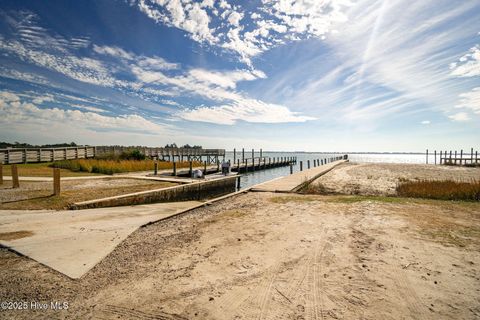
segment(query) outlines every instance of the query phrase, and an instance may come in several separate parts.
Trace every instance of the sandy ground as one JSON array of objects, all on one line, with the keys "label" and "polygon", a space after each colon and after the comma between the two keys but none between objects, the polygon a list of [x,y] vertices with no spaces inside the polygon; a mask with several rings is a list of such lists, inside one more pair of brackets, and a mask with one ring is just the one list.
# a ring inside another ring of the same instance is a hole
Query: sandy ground
[{"label": "sandy ground", "polygon": [[465,181],[480,180],[480,168],[473,168],[449,166],[438,166],[414,164],[400,164],[346,163],[337,167],[333,170],[314,181],[312,186],[318,186],[322,193],[326,193],[374,195],[395,195],[397,183],[403,180],[448,180]]},{"label": "sandy ground", "polygon": [[61,195],[57,197],[52,197],[53,187],[53,182],[34,182],[20,181],[20,188],[16,189],[12,189],[12,181],[6,181],[0,187],[0,209],[61,209],[65,207],[70,203],[89,200],[147,190],[168,187],[178,185],[174,183],[146,180],[122,178],[106,178],[104,179],[65,180],[61,182]]},{"label": "sandy ground", "polygon": [[80,280],[71,280],[33,261],[0,248],[0,301],[68,302],[68,311],[0,311],[0,318],[80,319],[479,319],[480,312],[480,204],[397,199],[373,201],[358,197],[332,196],[283,195],[268,193],[248,193],[142,228],[133,234]]}]

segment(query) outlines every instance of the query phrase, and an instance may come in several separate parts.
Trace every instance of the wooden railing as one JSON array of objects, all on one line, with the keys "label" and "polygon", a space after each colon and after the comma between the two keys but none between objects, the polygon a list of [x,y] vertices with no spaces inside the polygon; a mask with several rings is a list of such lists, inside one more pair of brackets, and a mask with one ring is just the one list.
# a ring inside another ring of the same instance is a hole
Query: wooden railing
[{"label": "wooden railing", "polygon": [[14,148],[0,149],[0,162],[3,164],[27,163],[42,162],[48,162],[62,160],[74,159],[93,158],[95,155],[95,147],[89,146],[83,147],[75,147],[53,148]]},{"label": "wooden railing", "polygon": [[126,151],[137,149],[148,157],[155,158],[173,160],[178,159],[185,160],[191,157],[194,159],[204,157],[217,159],[225,156],[225,149],[219,149],[185,148],[162,148],[140,147],[106,146],[83,146],[80,147],[44,148],[14,148],[0,149],[0,163],[5,164],[24,163],[49,162],[62,160],[91,158],[108,154],[119,155]]}]

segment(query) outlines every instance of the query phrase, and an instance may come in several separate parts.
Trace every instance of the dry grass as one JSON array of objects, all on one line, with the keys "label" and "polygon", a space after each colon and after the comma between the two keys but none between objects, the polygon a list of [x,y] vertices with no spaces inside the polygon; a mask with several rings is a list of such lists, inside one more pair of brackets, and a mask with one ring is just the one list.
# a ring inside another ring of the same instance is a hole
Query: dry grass
[{"label": "dry grass", "polygon": [[0,233],[0,240],[10,241],[27,237],[32,236],[34,233],[30,231],[22,231],[24,230],[20,231]]},{"label": "dry grass", "polygon": [[[107,174],[142,171],[150,171],[154,170],[154,160],[113,160],[91,159],[80,159],[78,160],[73,160],[57,161],[50,165],[53,167],[67,169],[76,172],[83,172]],[[164,162],[160,161],[158,164],[158,169],[161,170],[173,169],[173,165],[172,162]],[[184,161],[182,162],[177,162],[177,168],[185,168],[189,167],[189,161]],[[201,166],[201,162],[193,162],[193,166]]]},{"label": "dry grass", "polygon": [[[47,162],[45,163],[19,164],[17,164],[18,172],[19,176],[38,177],[53,177],[53,171],[51,166],[52,162]],[[79,172],[81,171],[76,172],[66,169],[61,169],[61,176],[64,177],[87,176],[95,175],[94,173],[84,172]],[[3,174],[6,176],[11,176],[11,165],[3,165]]]},{"label": "dry grass", "polygon": [[448,180],[444,181],[439,181],[421,180],[419,181],[408,181],[399,183],[396,190],[398,195],[404,197],[422,198],[444,200],[457,200],[480,201],[480,181],[464,182],[460,182]]}]

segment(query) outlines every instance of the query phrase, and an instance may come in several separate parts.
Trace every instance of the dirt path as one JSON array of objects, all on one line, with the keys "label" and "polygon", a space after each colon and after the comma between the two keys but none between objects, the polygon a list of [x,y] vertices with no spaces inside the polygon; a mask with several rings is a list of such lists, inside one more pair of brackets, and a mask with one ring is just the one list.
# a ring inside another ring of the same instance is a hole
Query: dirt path
[{"label": "dirt path", "polygon": [[58,318],[133,319],[343,319],[475,319],[480,317],[480,205],[430,201],[398,200],[394,203],[329,196],[280,196],[268,193],[247,193],[142,229],[133,234],[79,281],[70,280],[30,260],[0,248],[0,301],[68,301],[69,311],[1,311],[1,316],[23,319],[34,317],[46,319]]}]

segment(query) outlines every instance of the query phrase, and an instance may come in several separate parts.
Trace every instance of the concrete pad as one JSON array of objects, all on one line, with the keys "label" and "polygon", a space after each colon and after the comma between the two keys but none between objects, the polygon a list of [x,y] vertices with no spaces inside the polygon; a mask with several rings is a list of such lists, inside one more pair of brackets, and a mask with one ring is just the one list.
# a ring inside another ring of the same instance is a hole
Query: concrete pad
[{"label": "concrete pad", "polygon": [[[123,207],[107,208],[73,211],[33,210],[0,210],[0,244],[37,261],[72,278],[79,278],[92,268],[111,252],[114,248],[133,232],[143,225],[160,220],[203,205],[200,201],[187,201],[183,202],[164,203]],[[10,240],[1,240],[6,238],[5,233],[10,233]],[[14,239],[16,235],[23,238]]]},{"label": "concrete pad", "polygon": [[336,166],[349,160],[339,160],[330,163],[309,169],[302,171],[283,177],[275,179],[254,186],[249,190],[260,192],[295,192],[305,184],[310,182],[331,170]]}]

